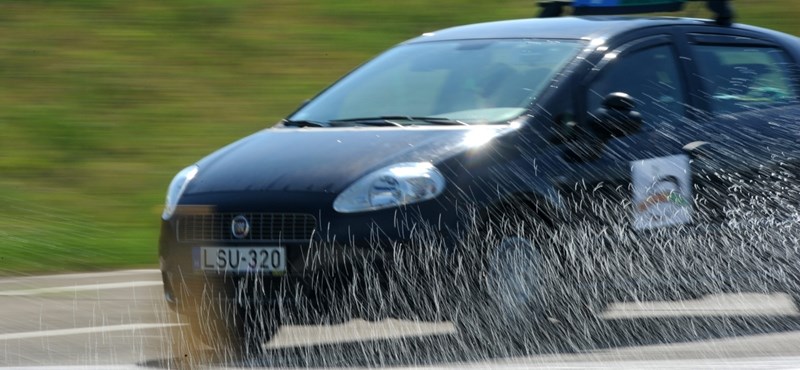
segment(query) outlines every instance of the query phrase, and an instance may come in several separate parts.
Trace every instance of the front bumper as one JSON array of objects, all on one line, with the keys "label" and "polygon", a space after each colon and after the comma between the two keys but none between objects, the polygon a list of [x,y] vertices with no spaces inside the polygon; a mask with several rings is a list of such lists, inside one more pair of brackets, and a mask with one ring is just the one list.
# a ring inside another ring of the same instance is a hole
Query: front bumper
[{"label": "front bumper", "polygon": [[[446,265],[447,255],[446,236],[429,227],[421,227],[421,223],[399,222],[395,212],[374,213],[368,217],[354,214],[355,219],[340,217],[334,222],[324,222],[325,216],[312,216],[315,221],[311,233],[304,227],[289,225],[285,218],[280,221],[280,233],[271,231],[269,226],[259,225],[251,238],[238,239],[230,236],[230,215],[244,214],[251,218],[257,213],[219,212],[219,208],[199,207],[184,207],[170,220],[161,222],[160,255],[165,297],[170,307],[180,313],[208,304],[256,305],[265,309],[279,310],[286,316],[293,316],[291,321],[301,324],[314,324],[324,321],[342,321],[355,317],[374,319],[409,316],[437,320],[419,312],[418,306],[431,306],[429,297],[423,297],[431,286],[442,287],[442,274],[433,270]],[[199,247],[245,247],[282,246],[286,252],[286,272],[280,276],[251,273],[228,273],[199,270],[193,258],[193,249]],[[206,229],[211,228],[213,232],[190,230],[179,224],[188,215]],[[197,214],[225,214],[222,222],[197,221],[210,219]],[[408,238],[408,224],[419,228],[413,233],[417,238]],[[310,233],[303,240],[296,230]],[[271,214],[265,216],[260,219],[278,219]],[[360,229],[350,225],[363,225]]]},{"label": "front bumper", "polygon": [[[388,258],[382,248],[344,245],[316,240],[283,242],[279,241],[269,242],[268,246],[283,246],[286,251],[286,272],[278,276],[268,274],[206,271],[197,269],[192,252],[193,248],[201,246],[245,246],[236,242],[180,242],[174,236],[174,227],[165,221],[162,227],[161,264],[165,297],[171,308],[179,312],[210,302],[241,305],[246,304],[276,308],[293,312],[322,312],[340,297],[352,293],[358,277],[369,275],[378,280],[383,278],[377,275]],[[256,242],[245,245],[262,245]]]}]

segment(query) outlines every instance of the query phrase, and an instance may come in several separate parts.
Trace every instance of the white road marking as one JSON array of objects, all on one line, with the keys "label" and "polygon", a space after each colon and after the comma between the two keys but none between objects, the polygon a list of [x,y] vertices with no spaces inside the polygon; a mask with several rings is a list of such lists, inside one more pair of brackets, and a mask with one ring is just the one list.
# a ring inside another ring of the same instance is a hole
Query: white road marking
[{"label": "white road marking", "polygon": [[4,334],[0,334],[0,340],[25,339],[32,338],[86,334],[117,331],[133,331],[138,330],[157,329],[184,325],[182,324],[163,323],[165,324],[132,324],[92,327],[88,327],[67,329],[47,330],[41,331],[23,332]]},{"label": "white road marking", "polygon": [[93,278],[108,277],[144,274],[152,274],[160,276],[160,270],[156,269],[138,269],[134,270],[125,270],[101,272],[81,273],[64,274],[42,275],[18,276],[14,277],[0,278],[0,284],[34,280],[54,279],[74,279]]},{"label": "white road marking", "polygon": [[[795,370],[800,369],[797,364],[800,357],[776,357],[778,358],[747,359],[743,362],[737,360],[670,361],[656,360],[652,361],[610,362],[580,363],[576,362],[554,363],[538,363],[534,362],[516,365],[483,363],[471,364],[445,364],[434,366],[387,367],[383,370],[425,370],[448,369],[487,369],[510,370],[539,369],[564,369],[577,370],[590,369],[617,370],[670,369],[691,370],[700,368],[709,369],[743,370],[762,369],[772,369]],[[35,366],[13,367],[1,367],[1,369],[38,370],[111,370],[143,369],[136,365],[100,365],[98,366]],[[211,364],[198,366],[205,369],[234,369],[230,367],[216,366]]]},{"label": "white road marking", "polygon": [[46,366],[42,367],[38,366],[31,366],[9,367],[0,367],[0,369],[9,370],[77,370],[94,370],[92,369],[101,370],[141,370],[142,367],[135,365],[113,365],[91,366],[60,366]]},{"label": "white road marking", "polygon": [[0,296],[26,296],[43,294],[85,291],[91,291],[109,289],[132,288],[140,287],[159,286],[163,284],[161,281],[133,281],[131,282],[110,283],[102,284],[79,285],[69,286],[51,287],[28,289],[0,291]]},{"label": "white road marking", "polygon": [[667,301],[617,302],[611,304],[601,317],[605,319],[618,319],[648,317],[656,317],[725,316],[752,316],[779,315],[796,316],[800,313],[788,295],[784,293],[763,294],[751,293],[741,294],[719,294],[707,296],[699,299],[676,301],[671,302]]},{"label": "white road marking", "polygon": [[[798,363],[800,357],[765,357],[763,358],[726,359],[671,360],[629,361],[572,362],[554,363],[521,363],[517,364],[495,363],[466,364],[458,367],[462,369],[495,369],[512,370],[535,369],[565,369],[576,370],[580,369],[629,370],[671,369],[675,370],[710,369],[742,370],[765,369],[800,370]],[[436,369],[432,367],[428,368],[415,368],[418,369]]]}]

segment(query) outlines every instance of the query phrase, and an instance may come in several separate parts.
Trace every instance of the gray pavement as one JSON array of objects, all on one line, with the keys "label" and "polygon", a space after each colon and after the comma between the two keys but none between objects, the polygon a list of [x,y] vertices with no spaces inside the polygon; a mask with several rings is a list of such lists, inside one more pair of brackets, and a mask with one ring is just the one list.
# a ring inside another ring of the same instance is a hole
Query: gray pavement
[{"label": "gray pavement", "polygon": [[785,295],[715,295],[692,301],[668,302],[616,303],[604,313],[602,326],[587,339],[553,338],[543,339],[539,347],[522,349],[495,348],[489,343],[463,343],[449,322],[432,324],[392,320],[374,323],[358,320],[342,325],[283,328],[267,347],[267,353],[263,358],[245,359],[221,358],[205,348],[191,350],[186,348],[186,333],[177,317],[168,311],[163,301],[159,272],[154,270],[134,270],[91,274],[16,277],[0,279],[0,367],[61,369],[66,368],[122,369],[137,368],[212,368],[269,367],[292,368],[481,368],[492,367],[510,369],[533,368],[570,369],[584,368],[643,369],[677,368],[764,369],[800,369],[800,315]]}]

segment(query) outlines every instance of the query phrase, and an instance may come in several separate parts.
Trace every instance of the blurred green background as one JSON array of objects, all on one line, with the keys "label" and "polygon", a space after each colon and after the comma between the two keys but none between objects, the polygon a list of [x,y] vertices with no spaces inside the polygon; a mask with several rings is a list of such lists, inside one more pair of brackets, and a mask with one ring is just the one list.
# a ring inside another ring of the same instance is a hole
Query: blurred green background
[{"label": "blurred green background", "polygon": [[[239,0],[126,0],[0,0],[0,274],[70,271],[157,266],[156,253],[160,214],[166,187],[176,171],[225,144],[273,124],[318,91],[377,52],[424,32],[465,23],[531,17],[538,13],[533,1],[410,0],[394,2],[358,0]],[[799,35],[800,8],[796,0],[735,0],[739,21]],[[692,4],[681,15],[709,17],[702,4]]]}]

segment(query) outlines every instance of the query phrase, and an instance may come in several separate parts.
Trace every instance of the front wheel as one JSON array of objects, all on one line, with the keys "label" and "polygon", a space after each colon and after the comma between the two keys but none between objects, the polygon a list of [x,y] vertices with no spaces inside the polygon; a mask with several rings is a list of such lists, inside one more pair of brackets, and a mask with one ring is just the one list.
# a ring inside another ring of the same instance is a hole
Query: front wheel
[{"label": "front wheel", "polygon": [[783,291],[788,294],[796,310],[800,312],[800,256],[796,256],[794,257],[782,262],[787,266],[786,269],[787,274],[783,275],[781,280],[783,281]]},{"label": "front wheel", "polygon": [[281,326],[276,311],[247,302],[240,304],[228,301],[210,303],[200,304],[187,311],[186,315],[191,332],[194,338],[204,343],[218,354],[238,356],[247,355],[257,355],[263,353],[263,345],[272,339]]},{"label": "front wheel", "polygon": [[799,283],[795,283],[785,289],[794,305],[795,309],[800,312],[800,285],[797,284]]},{"label": "front wheel", "polygon": [[598,320],[596,316],[605,306],[596,289],[591,289],[569,266],[553,241],[555,231],[541,220],[530,216],[530,212],[515,212],[510,214],[495,215],[481,232],[485,251],[476,253],[478,266],[473,269],[479,273],[474,288],[454,320],[463,338],[474,343],[504,343],[527,347],[540,345],[548,340],[556,341],[565,339],[565,335],[579,333],[588,336],[587,330]]}]

